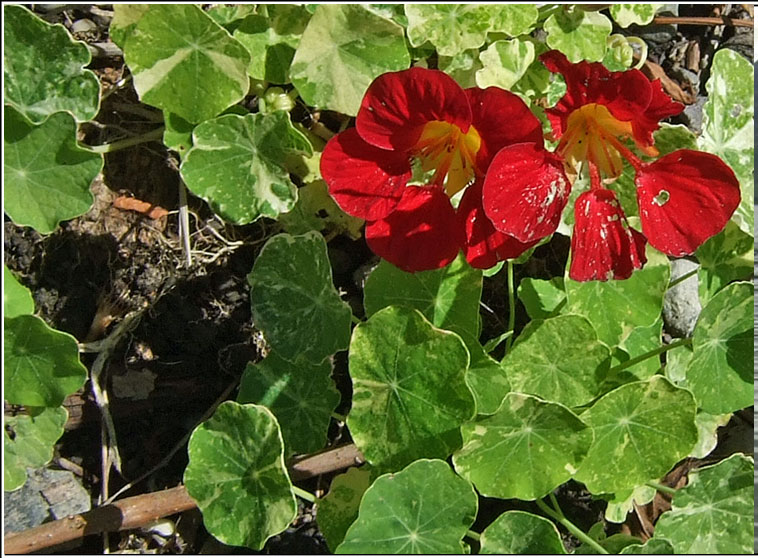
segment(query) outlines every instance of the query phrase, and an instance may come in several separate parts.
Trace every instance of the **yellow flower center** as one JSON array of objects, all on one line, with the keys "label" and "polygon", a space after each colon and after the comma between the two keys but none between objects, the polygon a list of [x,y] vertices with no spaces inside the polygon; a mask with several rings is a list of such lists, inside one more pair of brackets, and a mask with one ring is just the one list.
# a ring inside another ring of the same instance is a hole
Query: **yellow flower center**
[{"label": "yellow flower center", "polygon": [[431,121],[425,124],[420,137],[412,151],[413,155],[418,158],[424,172],[434,171],[432,182],[444,187],[446,194],[451,197],[468,185],[475,178],[476,170],[476,157],[481,145],[481,137],[472,125],[465,134],[456,125],[441,121]]},{"label": "yellow flower center", "polygon": [[[623,158],[615,146],[619,145],[619,138],[625,138],[633,135],[631,122],[626,122],[616,119],[604,105],[594,103],[585,105],[571,113],[568,119],[566,130],[561,139],[557,150],[562,155],[572,168],[576,169],[577,163],[584,161],[588,161],[595,164],[600,172],[609,177],[615,178],[621,174],[623,167]],[[645,150],[647,154],[656,155],[658,151],[651,147]]]}]

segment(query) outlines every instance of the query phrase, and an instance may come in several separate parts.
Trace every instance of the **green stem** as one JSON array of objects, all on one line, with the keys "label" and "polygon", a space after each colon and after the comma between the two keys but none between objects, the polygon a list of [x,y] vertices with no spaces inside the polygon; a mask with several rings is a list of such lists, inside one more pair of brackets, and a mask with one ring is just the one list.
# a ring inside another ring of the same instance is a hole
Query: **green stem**
[{"label": "green stem", "polygon": [[554,495],[551,492],[550,497],[554,509],[549,506],[539,498],[535,502],[541,510],[562,525],[575,537],[582,542],[590,546],[600,554],[608,554],[610,553],[597,542],[566,518],[562,512]]},{"label": "green stem", "polygon": [[483,348],[486,353],[490,353],[496,349],[502,342],[509,338],[514,334],[512,330],[504,333],[488,341],[484,344]]},{"label": "green stem", "polygon": [[311,503],[315,503],[316,498],[313,494],[298,487],[293,485],[292,490],[293,494],[294,494],[302,499],[307,501]]},{"label": "green stem", "polygon": [[471,530],[468,530],[465,536],[472,539],[476,541],[480,541],[481,537],[480,534]]},{"label": "green stem", "polygon": [[673,280],[668,284],[667,290],[669,290],[696,274],[700,268],[698,267],[687,272]]},{"label": "green stem", "polygon": [[162,126],[151,131],[141,135],[112,142],[108,144],[93,146],[79,144],[79,147],[93,153],[110,153],[136,145],[157,140],[162,140],[164,131],[164,127]]},{"label": "green stem", "polygon": [[332,412],[331,415],[332,419],[333,417],[334,419],[344,423],[346,420],[346,415],[342,415],[335,412]]},{"label": "green stem", "polygon": [[617,373],[649,358],[657,356],[663,353],[683,345],[688,345],[692,343],[692,338],[682,338],[684,339],[679,339],[669,344],[658,347],[641,355],[631,359],[609,369],[608,373],[609,375]]},{"label": "green stem", "polygon": [[352,323],[357,325],[362,323],[362,321],[354,315],[351,315],[351,319]]},{"label": "green stem", "polygon": [[677,491],[675,489],[657,482],[651,481],[647,481],[646,485],[655,489],[660,492],[671,495],[675,495]]},{"label": "green stem", "polygon": [[[514,265],[512,260],[507,260],[507,283],[509,306],[508,327],[508,331],[513,332],[515,325],[515,295],[514,272]],[[506,339],[505,353],[508,354],[513,340],[513,334]]]}]

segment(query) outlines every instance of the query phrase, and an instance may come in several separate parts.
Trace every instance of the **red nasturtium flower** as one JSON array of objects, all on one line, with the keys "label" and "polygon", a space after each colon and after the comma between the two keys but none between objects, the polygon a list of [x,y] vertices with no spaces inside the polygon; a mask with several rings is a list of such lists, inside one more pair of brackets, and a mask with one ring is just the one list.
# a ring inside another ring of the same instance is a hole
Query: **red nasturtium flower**
[{"label": "red nasturtium flower", "polygon": [[[329,141],[321,157],[321,172],[332,196],[344,211],[367,221],[365,237],[374,252],[400,268],[412,272],[440,268],[451,262],[461,249],[472,266],[486,268],[503,259],[516,257],[540,239],[523,242],[496,230],[484,214],[481,195],[483,179],[492,157],[502,148],[519,141],[542,142],[542,133],[539,121],[516,95],[495,87],[463,89],[442,71],[412,68],[407,70],[383,74],[369,85],[356,118],[356,127],[343,131]],[[449,199],[463,191],[457,210]]]},{"label": "red nasturtium flower", "polygon": [[[645,264],[645,241],[665,254],[679,256],[692,253],[706,240],[722,230],[740,202],[739,184],[732,170],[715,155],[685,149],[676,151],[651,162],[643,162],[623,143],[629,138],[643,154],[652,157],[658,156],[652,135],[661,120],[680,113],[684,107],[667,97],[658,80],[651,82],[640,71],[611,72],[599,63],[572,63],[559,51],[549,51],[540,58],[550,71],[561,73],[566,81],[566,93],[554,108],[546,110],[555,138],[560,141],[554,154],[545,151],[542,141],[510,145],[498,152],[492,161],[483,185],[483,209],[497,230],[528,244],[556,231],[571,187],[562,170],[566,168],[575,173],[579,163],[587,164],[591,188],[576,199],[570,278],[580,281],[627,278]],[[612,180],[621,175],[624,158],[633,166],[642,233],[630,228],[614,191],[603,187],[602,176]]]}]

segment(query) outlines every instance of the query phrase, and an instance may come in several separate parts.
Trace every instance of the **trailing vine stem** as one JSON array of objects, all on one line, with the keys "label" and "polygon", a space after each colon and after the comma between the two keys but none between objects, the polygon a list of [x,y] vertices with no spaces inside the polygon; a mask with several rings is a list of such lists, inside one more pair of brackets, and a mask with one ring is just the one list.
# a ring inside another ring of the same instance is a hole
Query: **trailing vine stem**
[{"label": "trailing vine stem", "polygon": [[673,488],[654,481],[647,481],[646,485],[657,490],[658,491],[670,495],[675,495],[677,491]]},{"label": "trailing vine stem", "polygon": [[[514,266],[513,261],[509,259],[507,262],[507,284],[509,307],[508,326],[508,331],[513,333],[515,325],[515,288],[516,288],[514,280]],[[508,355],[513,339],[513,334],[506,339],[505,351]]]},{"label": "trailing vine stem", "polygon": [[478,533],[469,529],[466,533],[466,535],[465,536],[471,539],[476,541],[480,541],[482,536]]},{"label": "trailing vine stem", "polygon": [[560,508],[556,498],[553,493],[549,494],[553,508],[540,499],[537,499],[535,502],[542,511],[562,525],[575,537],[582,542],[593,548],[598,554],[609,554],[609,552],[587,534],[566,518]]},{"label": "trailing vine stem", "polygon": [[311,503],[315,503],[316,499],[314,495],[309,492],[294,485],[293,484],[292,489],[293,494],[294,494],[302,499],[307,501]]},{"label": "trailing vine stem", "polygon": [[672,349],[685,345],[692,345],[692,338],[681,338],[669,344],[661,346],[640,355],[609,369],[608,374],[612,374],[617,373],[650,358],[657,356]]},{"label": "trailing vine stem", "polygon": [[162,139],[165,127],[161,126],[149,132],[136,136],[119,140],[106,144],[94,146],[79,144],[79,147],[89,152],[102,154],[106,153],[110,153],[136,145]]},{"label": "trailing vine stem", "polygon": [[694,275],[700,270],[699,266],[695,268],[672,280],[667,287],[667,290],[669,290],[688,279]]}]

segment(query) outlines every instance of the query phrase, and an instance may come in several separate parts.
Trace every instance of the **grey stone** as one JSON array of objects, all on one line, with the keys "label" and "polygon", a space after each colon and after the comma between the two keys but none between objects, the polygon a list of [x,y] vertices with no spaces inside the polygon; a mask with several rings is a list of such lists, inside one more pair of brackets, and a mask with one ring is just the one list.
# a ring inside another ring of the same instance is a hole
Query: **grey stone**
[{"label": "grey stone", "polygon": [[[663,308],[663,318],[666,331],[674,337],[691,337],[701,310],[702,309],[698,294],[698,276],[695,274],[665,292]],[[673,281],[685,274],[697,268],[698,264],[686,259],[676,259],[671,261],[671,280]]]}]

